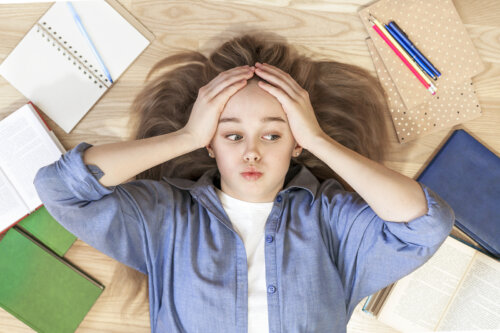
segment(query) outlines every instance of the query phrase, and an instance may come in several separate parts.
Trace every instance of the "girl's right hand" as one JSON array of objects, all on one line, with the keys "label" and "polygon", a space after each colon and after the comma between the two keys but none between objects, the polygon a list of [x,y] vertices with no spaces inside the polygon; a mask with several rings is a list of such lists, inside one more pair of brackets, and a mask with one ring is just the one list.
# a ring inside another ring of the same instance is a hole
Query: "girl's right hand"
[{"label": "girl's right hand", "polygon": [[189,134],[193,139],[196,144],[197,149],[207,146],[210,142],[215,134],[220,116],[226,104],[230,97],[246,85],[247,81],[254,75],[254,66],[250,67],[247,65],[236,67],[220,73],[206,85],[200,88],[197,98],[194,104],[188,121],[182,130]]}]

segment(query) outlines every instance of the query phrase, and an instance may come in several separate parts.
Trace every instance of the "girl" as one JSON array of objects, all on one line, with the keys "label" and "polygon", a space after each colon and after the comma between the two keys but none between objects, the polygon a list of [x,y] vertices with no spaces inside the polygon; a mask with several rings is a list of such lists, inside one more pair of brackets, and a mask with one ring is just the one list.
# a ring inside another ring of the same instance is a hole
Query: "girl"
[{"label": "girl", "polygon": [[90,245],[148,276],[151,330],[158,332],[344,332],[355,307],[363,298],[394,282],[418,268],[431,257],[450,233],[454,220],[453,211],[438,195],[426,186],[387,168],[380,163],[385,137],[383,113],[386,109],[382,89],[375,78],[361,68],[340,63],[315,61],[298,55],[285,43],[245,35],[226,42],[207,58],[196,51],[168,57],[153,68],[188,62],[153,80],[138,96],[133,106],[138,115],[137,140],[96,146],[82,142],[52,164],[40,169],[34,182],[40,197],[48,210],[64,227]]}]

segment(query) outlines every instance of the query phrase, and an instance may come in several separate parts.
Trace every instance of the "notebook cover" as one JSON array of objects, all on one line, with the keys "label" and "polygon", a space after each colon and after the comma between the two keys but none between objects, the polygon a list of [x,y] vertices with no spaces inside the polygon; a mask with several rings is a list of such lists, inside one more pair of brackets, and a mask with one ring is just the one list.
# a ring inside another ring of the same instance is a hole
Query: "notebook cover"
[{"label": "notebook cover", "polygon": [[375,47],[371,38],[367,38],[366,41],[379,80],[386,94],[391,117],[399,143],[405,143],[452,126],[474,119],[482,115],[482,111],[476,93],[474,84],[469,80],[461,83],[442,91],[428,102],[423,103],[412,109],[407,109],[397,91],[396,86],[392,80]]},{"label": "notebook cover", "polygon": [[9,230],[0,243],[0,306],[17,318],[38,332],[54,333],[65,332],[74,332],[104,289],[104,287],[94,280],[32,239],[20,229],[14,227]]},{"label": "notebook cover", "polygon": [[45,206],[41,206],[40,208],[33,212],[17,224],[34,237],[57,254],[62,257],[72,245],[75,241],[78,238],[64,228],[50,215]]},{"label": "notebook cover", "polygon": [[399,93],[406,108],[411,109],[436,97],[430,94],[421,83],[372,27],[368,19],[371,12],[382,24],[386,24],[393,19],[408,36],[413,43],[422,53],[442,74],[436,81],[430,79],[437,88],[436,96],[452,87],[471,80],[470,78],[484,71],[485,67],[454,5],[452,0],[415,0],[411,1],[389,0],[381,0],[361,9],[358,13],[361,20],[373,42]]},{"label": "notebook cover", "polygon": [[450,205],[455,213],[456,220],[455,225],[491,253],[495,258],[500,258],[500,207],[499,203],[500,193],[500,158],[464,130],[460,129],[454,131],[436,155],[426,167],[416,180],[430,187]]}]

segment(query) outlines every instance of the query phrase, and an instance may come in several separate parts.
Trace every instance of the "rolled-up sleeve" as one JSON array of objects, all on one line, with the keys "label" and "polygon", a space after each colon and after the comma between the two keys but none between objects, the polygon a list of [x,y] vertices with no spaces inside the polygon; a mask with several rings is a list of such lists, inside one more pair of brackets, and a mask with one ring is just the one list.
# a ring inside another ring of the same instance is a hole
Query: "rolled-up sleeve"
[{"label": "rolled-up sleeve", "polygon": [[407,222],[391,222],[382,220],[357,193],[338,190],[331,195],[326,205],[328,213],[328,219],[330,223],[333,255],[345,289],[347,314],[349,319],[357,304],[364,298],[393,283],[415,270],[426,262],[437,250],[451,232],[455,219],[454,212],[447,203],[426,185],[419,183],[425,195],[428,209],[426,214]]},{"label": "rolled-up sleeve", "polygon": [[38,170],[33,183],[41,200],[48,211],[63,227],[91,246],[113,258],[145,274],[148,272],[148,263],[151,263],[150,253],[154,253],[159,246],[164,232],[163,220],[158,205],[160,196],[158,182],[151,180],[136,180],[123,184],[107,187],[97,181],[104,175],[99,166],[83,164],[83,151],[93,146],[85,142],[81,143],[61,156],[59,160]]}]

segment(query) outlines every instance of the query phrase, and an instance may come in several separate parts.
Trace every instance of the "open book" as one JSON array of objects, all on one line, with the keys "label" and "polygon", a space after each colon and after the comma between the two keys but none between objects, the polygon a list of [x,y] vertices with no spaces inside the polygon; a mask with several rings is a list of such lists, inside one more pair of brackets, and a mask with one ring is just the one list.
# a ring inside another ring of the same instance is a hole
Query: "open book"
[{"label": "open book", "polygon": [[46,125],[32,104],[28,103],[12,113],[0,121],[0,234],[40,207],[42,203],[33,184],[36,173],[42,167],[57,161],[66,151],[54,134]]},{"label": "open book", "polygon": [[430,260],[413,272],[391,285],[370,296],[364,305],[363,311],[376,317],[380,321],[398,330],[406,332],[449,331],[458,330],[500,330],[500,261],[482,251],[477,250],[466,243],[453,237],[449,236]]}]

